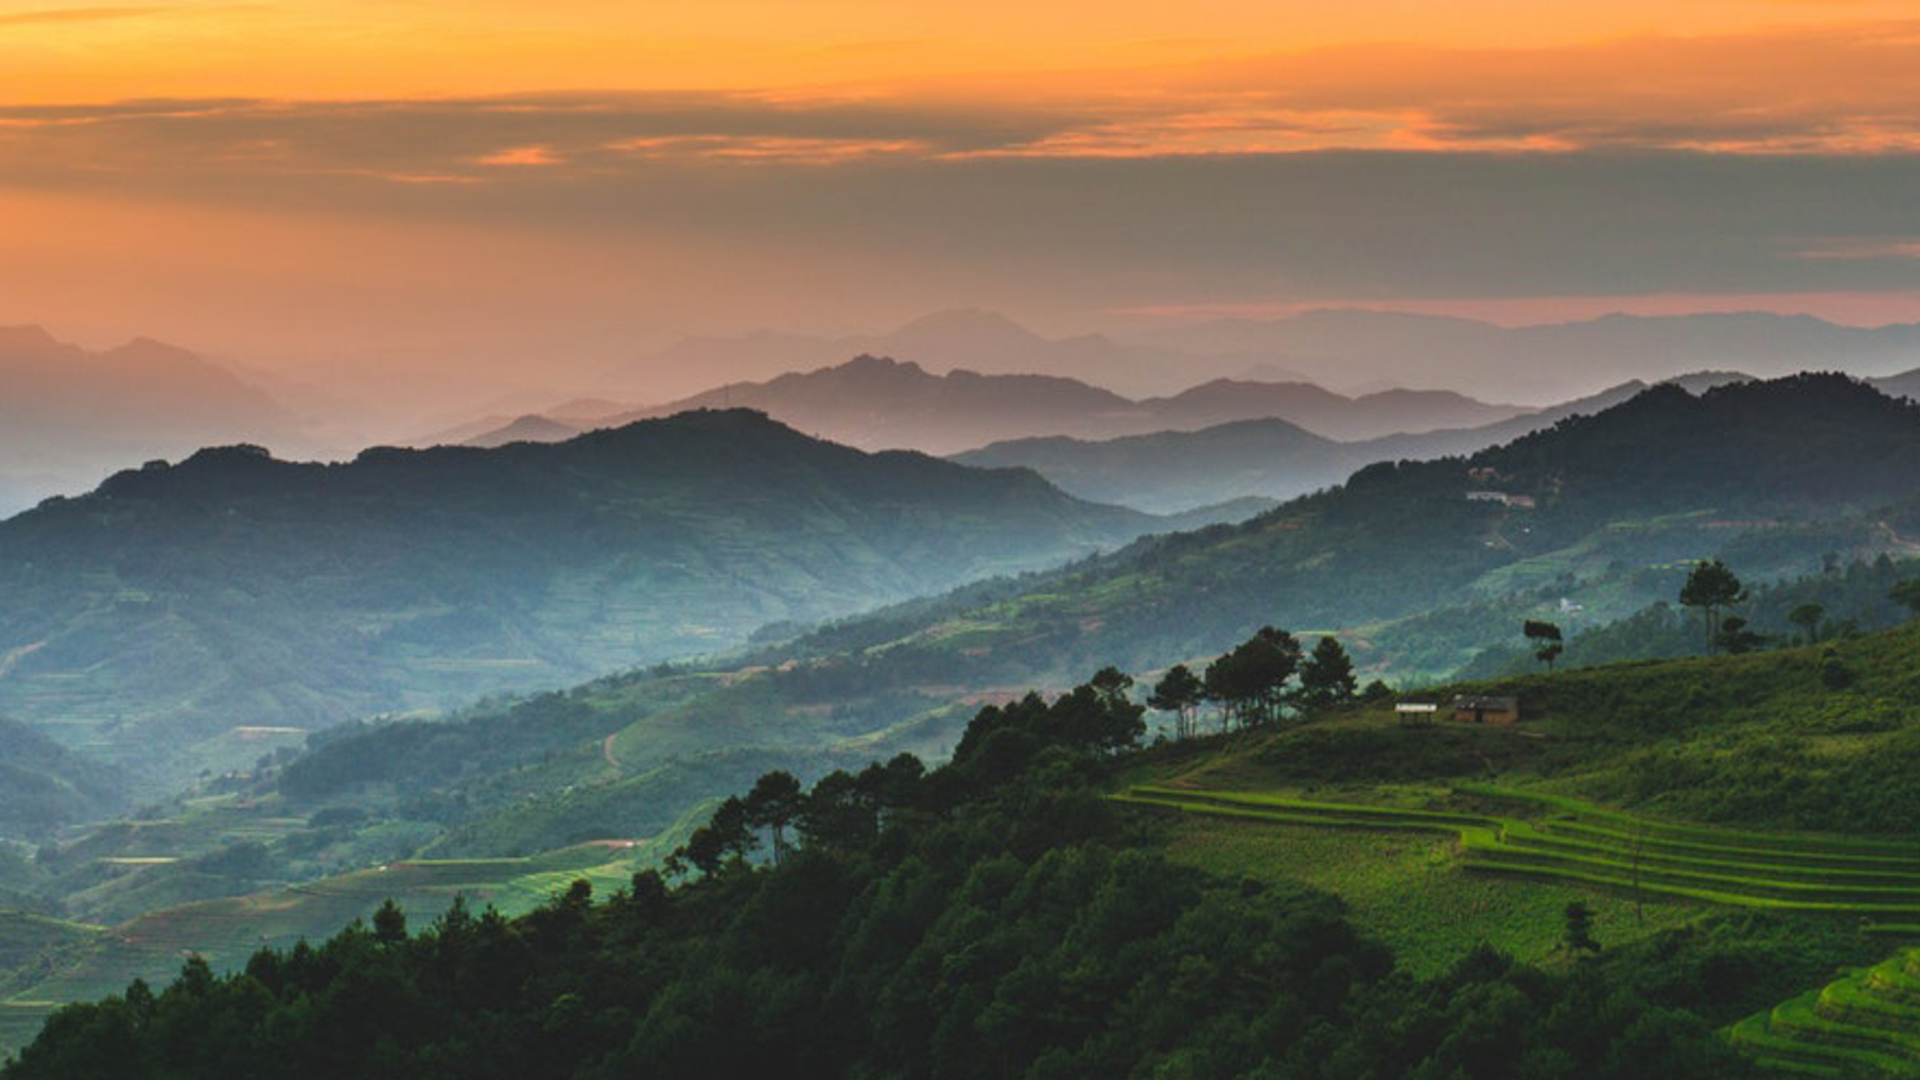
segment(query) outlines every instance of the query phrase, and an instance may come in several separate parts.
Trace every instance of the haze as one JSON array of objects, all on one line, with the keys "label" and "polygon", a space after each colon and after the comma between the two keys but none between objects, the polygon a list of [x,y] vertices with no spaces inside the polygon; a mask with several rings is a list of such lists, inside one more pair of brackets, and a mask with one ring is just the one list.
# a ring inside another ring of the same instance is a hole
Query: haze
[{"label": "haze", "polygon": [[[935,308],[993,308],[1048,333],[1149,331],[1200,316],[1356,305],[1539,323],[1620,311],[1800,311],[1862,326],[1920,319],[1920,231],[1910,201],[1920,182],[1920,25],[1907,2],[1410,3],[930,4],[729,2],[700,5],[414,1],[110,6],[49,4],[0,12],[0,324],[36,323],[94,348],[146,334],[385,407],[451,415],[487,400],[573,387],[689,333],[743,333],[763,326],[821,335],[881,331]],[[661,372],[658,400],[686,390],[686,372]]]}]

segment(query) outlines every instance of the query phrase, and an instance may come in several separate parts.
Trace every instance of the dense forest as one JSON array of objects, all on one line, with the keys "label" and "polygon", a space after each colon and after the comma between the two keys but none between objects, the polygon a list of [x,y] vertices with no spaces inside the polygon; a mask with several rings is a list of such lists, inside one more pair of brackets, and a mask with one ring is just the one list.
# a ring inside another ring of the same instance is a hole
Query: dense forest
[{"label": "dense forest", "polygon": [[136,983],[106,1001],[65,1007],[3,1073],[8,1080],[75,1077],[609,1077],[620,1076],[1333,1078],[1754,1077],[1713,1029],[1791,992],[1855,948],[1844,933],[1748,916],[1710,921],[1617,949],[1600,949],[1571,909],[1564,961],[1543,970],[1481,948],[1437,978],[1412,978],[1346,920],[1337,899],[1311,890],[1224,879],[1169,864],[1153,850],[1157,823],[1102,798],[1112,777],[1168,751],[1136,749],[1142,711],[1110,673],[1068,694],[981,710],[951,763],[927,772],[911,757],[826,776],[805,791],[777,772],[722,808],[668,864],[677,884],[650,870],[600,899],[583,881],[518,920],[458,905],[418,932],[391,903],[326,942],[258,952],[241,970],[222,977],[194,958],[168,988]]}]

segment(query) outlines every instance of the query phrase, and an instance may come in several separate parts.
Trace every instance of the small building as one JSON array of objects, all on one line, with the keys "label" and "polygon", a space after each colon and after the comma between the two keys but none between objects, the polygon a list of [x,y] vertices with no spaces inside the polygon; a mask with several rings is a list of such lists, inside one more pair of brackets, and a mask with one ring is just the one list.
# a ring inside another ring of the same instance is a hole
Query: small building
[{"label": "small building", "polygon": [[1462,695],[1454,698],[1451,703],[1452,721],[1460,723],[1495,724],[1514,724],[1520,720],[1519,700],[1514,696]]},{"label": "small building", "polygon": [[1436,721],[1439,705],[1435,703],[1404,702],[1396,704],[1395,710],[1398,721],[1402,724],[1411,725],[1431,725]]}]

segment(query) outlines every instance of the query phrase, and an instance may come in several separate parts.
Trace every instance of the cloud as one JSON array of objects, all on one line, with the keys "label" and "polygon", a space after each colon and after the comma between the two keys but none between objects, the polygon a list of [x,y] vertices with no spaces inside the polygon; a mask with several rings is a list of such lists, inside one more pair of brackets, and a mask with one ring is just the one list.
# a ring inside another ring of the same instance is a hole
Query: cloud
[{"label": "cloud", "polygon": [[104,7],[47,9],[6,14],[0,14],[0,26],[58,23],[104,21],[144,17],[157,14],[164,14],[178,9],[167,7],[149,6],[145,7]]},{"label": "cloud", "polygon": [[310,181],[360,182],[383,177],[462,177],[485,184],[557,183],[671,167],[850,166],[882,159],[940,165],[981,158],[1098,159],[1271,154],[1345,149],[1534,152],[1675,150],[1741,154],[1881,154],[1920,151],[1920,21],[1700,38],[1646,37],[1563,47],[1465,50],[1405,46],[1337,48],[1221,63],[1074,75],[991,88],[915,83],[747,93],[621,92],[321,102],[221,98],[0,107],[0,174],[15,184],[215,184],[224,195],[251,182],[303,188]]},{"label": "cloud", "polygon": [[1801,252],[1801,257],[1813,260],[1920,260],[1920,239],[1873,238],[1857,239],[1832,240]]},{"label": "cloud", "polygon": [[920,82],[747,93],[596,92],[350,101],[163,99],[0,107],[0,187],[89,198],[567,238],[622,265],[657,250],[717,253],[695,293],[717,297],[750,266],[763,295],[928,296],[928,302],[1099,308],[1435,297],[1571,296],[1920,289],[1911,193],[1919,187],[1920,23],[1768,35],[1639,39],[1536,49],[1351,48],[1201,65],[1080,74],[990,89]]},{"label": "cloud", "polygon": [[1388,144],[1429,148],[1582,148],[1621,147],[1739,152],[1885,152],[1920,147],[1920,22],[1883,22],[1861,25],[1689,38],[1645,36],[1550,48],[1438,49],[1409,46],[1346,47],[1187,69],[1166,78],[1166,91],[1306,114],[1334,112],[1374,116],[1373,130],[1392,129]]},{"label": "cloud", "polygon": [[551,148],[540,145],[531,145],[504,148],[477,159],[479,164],[499,166],[547,166],[560,164],[564,159],[555,153]]},{"label": "cloud", "polygon": [[250,178],[281,185],[300,177],[459,175],[495,180],[504,165],[570,166],[574,175],[675,164],[760,163],[785,165],[852,161],[879,155],[934,157],[961,155],[1032,143],[1089,122],[1083,115],[1038,109],[986,109],[857,101],[787,103],[746,95],[667,93],[515,96],[419,101],[290,102],[238,99],[128,101],[88,105],[0,107],[0,169],[14,184],[47,181],[158,183],[217,173],[223,188]]},{"label": "cloud", "polygon": [[213,6],[114,6],[42,9],[0,15],[0,29],[10,26],[101,22],[178,15],[229,14],[270,10],[268,5],[236,4]]}]

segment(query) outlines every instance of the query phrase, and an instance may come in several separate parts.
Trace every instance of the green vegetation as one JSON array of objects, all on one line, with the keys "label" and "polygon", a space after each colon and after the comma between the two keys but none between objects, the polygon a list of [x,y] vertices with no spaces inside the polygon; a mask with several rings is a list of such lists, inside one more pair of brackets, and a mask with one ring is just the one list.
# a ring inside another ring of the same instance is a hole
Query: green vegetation
[{"label": "green vegetation", "polygon": [[1565,959],[1561,944],[1566,903],[1582,899],[1596,912],[1596,934],[1610,947],[1697,923],[1705,913],[1700,905],[1659,895],[1640,902],[1612,892],[1595,892],[1577,884],[1523,881],[1464,873],[1457,843],[1448,832],[1396,829],[1377,823],[1337,827],[1326,821],[1285,825],[1270,818],[1191,813],[1169,824],[1166,845],[1169,859],[1227,877],[1247,876],[1275,884],[1300,882],[1339,896],[1357,927],[1391,947],[1401,967],[1424,978],[1444,973],[1480,945],[1489,945],[1526,963],[1553,964]]},{"label": "green vegetation", "polygon": [[[1777,583],[1751,585],[1742,608],[1747,627],[1778,645],[1808,644],[1848,637],[1900,624],[1908,615],[1889,593],[1892,587],[1916,570],[1913,560],[1887,557],[1845,560],[1834,550],[1821,557],[1819,572],[1796,571]],[[1690,655],[1703,651],[1701,622],[1687,619],[1672,606],[1672,590],[1665,597],[1625,617],[1603,624],[1590,624],[1567,641],[1566,661],[1573,666],[1597,666],[1629,660]],[[1472,660],[1460,673],[1467,678],[1523,673],[1533,665],[1522,649],[1508,645],[1494,645]],[[1436,614],[1436,621],[1483,617],[1478,612],[1452,611]],[[1675,573],[1671,589],[1680,587]],[[1570,587],[1564,591],[1579,594],[1581,590]],[[1853,549],[1853,543],[1836,544]],[[1767,567],[1766,563],[1741,564]]]},{"label": "green vegetation", "polygon": [[[118,770],[68,750],[26,724],[0,716],[0,836],[40,837],[61,823],[101,816],[124,806],[124,777]],[[5,888],[7,875],[0,873],[0,888]]]},{"label": "green vegetation", "polygon": [[[750,863],[724,808],[699,831],[726,837],[710,859],[686,853],[698,876],[672,890],[656,873],[637,873],[607,899],[586,879],[516,920],[454,904],[416,936],[395,904],[320,945],[255,951],[243,969],[223,976],[195,957],[163,991],[137,981],[117,996],[60,1010],[2,1074],[9,1080],[115,1075],[578,1077],[649,1076],[1194,1076],[1283,1080],[1334,1074],[1418,1077],[1750,1077],[1754,1071],[1714,1032],[1852,948],[1845,937],[1766,923],[1715,922],[1543,970],[1479,948],[1431,978],[1396,970],[1391,952],[1359,935],[1330,896],[1301,887],[1225,879],[1167,863],[1153,852],[1152,832],[1099,793],[1118,771],[1155,765],[1127,754],[1140,717],[1112,677],[1049,700],[1033,697],[976,715],[951,763],[930,773],[906,763],[824,778],[797,800],[793,850],[775,863]],[[738,803],[786,799],[794,788],[775,777]]]},{"label": "green vegetation", "polygon": [[1766,1011],[1744,1019],[1731,1029],[1732,1041],[1759,1060],[1776,1064],[1784,1071],[1814,1075],[1889,1077],[1920,1077],[1920,991],[1920,951],[1906,949],[1875,966],[1846,970],[1840,977],[1815,991],[1798,995]]},{"label": "green vegetation", "polygon": [[1602,810],[1568,799],[1512,791],[1485,785],[1463,785],[1457,793],[1487,802],[1553,812],[1538,819],[1372,805],[1318,802],[1274,794],[1214,791],[1139,785],[1122,796],[1130,802],[1200,813],[1295,825],[1439,832],[1455,834],[1464,866],[1474,872],[1507,874],[1559,883],[1603,886],[1635,897],[1660,896],[1739,906],[1857,916],[1897,924],[1920,924],[1920,854],[1907,844],[1836,837],[1738,832],[1675,825]]},{"label": "green vegetation", "polygon": [[570,683],[628,666],[738,645],[765,623],[819,620],[994,574],[1033,569],[1127,541],[1159,523],[1145,514],[1073,501],[1029,472],[972,470],[911,453],[868,454],[806,438],[756,413],[704,412],[592,433],[559,445],[516,444],[496,449],[369,450],[349,464],[280,463],[255,447],[229,447],[114,475],[88,496],[55,501],[0,524],[0,709],[26,722],[62,725],[61,740],[122,764],[162,790],[199,772],[248,766],[263,748],[220,742],[234,727],[299,734],[362,715],[444,706],[490,690]]},{"label": "green vegetation", "polygon": [[350,922],[366,917],[385,900],[397,900],[422,917],[439,914],[459,896],[513,915],[530,911],[583,878],[610,889],[627,881],[638,866],[656,861],[663,853],[630,844],[593,844],[551,852],[536,858],[397,862],[349,874],[263,892],[164,906],[107,929],[0,915],[0,950],[12,946],[12,955],[0,954],[0,960],[11,973],[10,985],[0,984],[0,1046],[20,1046],[57,1003],[93,998],[125,987],[131,978],[161,983],[176,973],[182,956],[194,955],[219,968],[237,968],[262,946],[290,947],[303,940],[322,940]]},{"label": "green vegetation", "polygon": [[[899,885],[957,893],[974,871],[960,857],[1009,850],[1024,873],[1116,808],[1076,797],[1053,803],[1022,779],[1050,752],[1074,764],[1050,780],[1073,793],[1125,767],[1130,785],[1191,810],[1176,822],[1098,833],[1113,854],[1166,844],[1172,860],[1298,900],[1302,879],[1343,898],[1353,929],[1389,944],[1412,983],[1471,972],[1468,1000],[1520,969],[1474,956],[1486,941],[1550,972],[1511,975],[1533,1012],[1661,959],[1658,949],[1747,949],[1727,911],[1767,912],[1776,926],[1832,930],[1819,955],[1858,963],[1857,922],[1919,926],[1913,866],[1882,849],[1920,834],[1920,687],[1912,673],[1920,629],[1857,633],[1899,614],[1892,587],[1913,569],[1875,555],[1904,549],[1911,470],[1853,467],[1859,445],[1901,463],[1915,454],[1914,411],[1839,380],[1813,379],[1722,390],[1701,399],[1665,391],[1467,460],[1386,463],[1246,523],[1150,540],[1052,572],[993,580],[803,633],[778,624],[744,656],[631,670],[565,692],[496,698],[432,721],[391,717],[317,732],[297,759],[273,729],[221,736],[252,757],[141,817],[39,847],[0,846],[0,887],[46,913],[110,925],[140,913],[241,911],[374,865],[471,865],[612,838],[637,844],[595,874],[601,896],[663,861],[700,877],[677,892],[709,949],[764,947],[720,939],[733,909],[808,865],[861,894],[910,851],[941,871]],[[499,626],[536,645],[561,632],[506,555],[480,569],[502,583],[480,611],[371,615],[354,627],[357,643],[453,682],[473,663],[502,676],[535,653],[490,652]],[[1611,634],[1625,654],[1704,648],[1700,623],[1645,601],[1678,596],[1692,570],[1715,557],[1750,580],[1791,571],[1801,579],[1747,590],[1743,630],[1806,647],[1591,670],[1589,644]],[[1446,674],[1489,641],[1504,642],[1524,670],[1443,691],[1519,697],[1526,720],[1515,728],[1395,725],[1381,686],[1349,705],[1365,677]],[[149,488],[202,472],[243,494],[282,466],[230,453],[121,481],[87,513],[162,513]],[[755,968],[753,988],[675,982],[671,1026],[698,1002],[825,994],[885,1012],[873,989]],[[1831,973],[1807,975],[1766,999],[1636,993],[1716,1027],[1802,992]],[[48,998],[118,986],[115,965],[151,958],[61,947]],[[630,540],[595,531],[549,501],[499,535],[619,548]],[[472,886],[517,911],[567,885],[573,869],[523,867]],[[592,579],[547,579],[568,605],[596,603],[595,642],[640,617]],[[424,458],[375,452],[363,461],[420,498],[407,513],[458,533],[420,487]],[[1514,630],[1638,612],[1621,630],[1564,634],[1564,655],[1521,651]],[[116,571],[85,571],[120,604],[181,629],[180,609]],[[1119,752],[1141,732],[1139,697],[1164,710],[1173,743],[1137,757]],[[1001,782],[1026,793],[978,836],[958,819]],[[232,577],[228,612],[279,603],[258,566]],[[895,785],[865,766],[952,754],[956,766]],[[232,688],[318,709],[300,684],[234,681]],[[1600,957],[1566,946],[1573,902],[1586,904]],[[1166,870],[1192,905],[1239,887]],[[768,556],[744,531],[684,549]],[[1063,696],[1069,678],[1117,661],[1144,673],[1137,691],[1117,668]],[[829,895],[807,933],[854,934]],[[760,512],[814,535],[764,491],[730,529]],[[314,644],[268,629],[230,654]],[[63,656],[50,645],[20,658],[1,686]],[[1073,1067],[1113,1073],[1113,1060],[1079,1057],[1091,1029],[1074,1029]],[[934,858],[919,837],[951,825],[945,841],[974,847]],[[215,514],[177,527],[219,534],[242,527]],[[1048,840],[1020,839],[1024,812],[1047,817]],[[349,689],[372,668],[353,662],[326,675]],[[153,660],[143,679],[195,667],[178,656]],[[703,610],[667,588],[654,613]],[[1709,430],[1752,460],[1744,463],[1697,442]],[[953,1030],[977,1038],[988,1022],[962,1008]],[[298,566],[318,597],[344,579]],[[751,797],[759,777],[807,798]],[[894,787],[924,784],[926,803],[894,803]],[[79,710],[72,742],[108,720]],[[438,578],[397,593],[426,605]],[[815,1023],[770,1005],[769,1024]],[[783,473],[771,489],[815,490]],[[998,982],[953,992],[999,997]],[[362,916],[378,899],[349,890]]]}]

